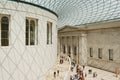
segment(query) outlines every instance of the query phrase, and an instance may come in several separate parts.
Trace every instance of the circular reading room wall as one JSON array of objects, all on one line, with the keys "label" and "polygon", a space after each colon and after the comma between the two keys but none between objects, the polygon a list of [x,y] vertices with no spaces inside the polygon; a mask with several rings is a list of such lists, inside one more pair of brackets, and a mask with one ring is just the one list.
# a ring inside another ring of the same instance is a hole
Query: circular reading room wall
[{"label": "circular reading room wall", "polygon": [[57,55],[57,26],[56,28],[57,22],[57,14],[52,11],[46,8],[27,2],[9,1],[2,1],[2,3],[0,3],[0,46],[0,61],[1,63],[0,68],[0,72],[2,80],[43,80],[44,78],[44,76],[51,67],[56,63]]}]

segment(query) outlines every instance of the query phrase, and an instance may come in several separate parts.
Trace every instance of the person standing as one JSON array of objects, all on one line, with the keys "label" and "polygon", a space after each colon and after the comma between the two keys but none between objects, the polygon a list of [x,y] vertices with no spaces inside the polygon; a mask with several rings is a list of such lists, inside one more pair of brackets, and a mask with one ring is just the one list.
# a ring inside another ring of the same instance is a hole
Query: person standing
[{"label": "person standing", "polygon": [[57,70],[57,74],[59,77],[59,70]]},{"label": "person standing", "polygon": [[56,72],[54,72],[54,78],[56,78]]},{"label": "person standing", "polygon": [[85,65],[83,65],[83,71],[85,69]]}]

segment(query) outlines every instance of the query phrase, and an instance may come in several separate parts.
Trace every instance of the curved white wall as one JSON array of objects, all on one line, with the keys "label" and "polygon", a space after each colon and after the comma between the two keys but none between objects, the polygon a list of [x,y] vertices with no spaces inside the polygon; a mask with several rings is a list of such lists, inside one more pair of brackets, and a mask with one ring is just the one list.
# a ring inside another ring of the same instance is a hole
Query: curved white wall
[{"label": "curved white wall", "polygon": [[[2,3],[0,3],[0,14],[5,14],[10,15],[10,24],[9,28],[10,30],[9,34],[10,42],[9,46],[6,47],[0,46],[0,80],[44,80],[44,78],[43,76],[48,70],[50,68],[56,63],[57,53],[57,26],[56,28],[57,22],[57,17],[53,14],[43,9],[30,5],[22,3],[19,3],[11,1],[2,1]],[[38,19],[38,45],[28,46],[25,45],[25,23],[26,17],[29,17]],[[53,23],[53,27],[52,31],[53,37],[52,35],[53,40],[53,44],[51,45],[47,45],[47,33],[47,21],[49,21]]]}]

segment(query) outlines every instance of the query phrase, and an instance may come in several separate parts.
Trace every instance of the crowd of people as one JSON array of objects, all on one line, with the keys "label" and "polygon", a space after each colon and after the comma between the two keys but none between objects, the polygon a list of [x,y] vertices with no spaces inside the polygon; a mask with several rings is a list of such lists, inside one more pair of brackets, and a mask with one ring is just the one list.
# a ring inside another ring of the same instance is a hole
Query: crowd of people
[{"label": "crowd of people", "polygon": [[[88,69],[88,74],[85,72],[84,73],[85,69],[85,65],[82,66],[78,65],[76,67],[76,64],[73,60],[71,63],[72,67],[71,68],[72,73],[74,71],[75,73],[72,75],[70,75],[70,80],[85,80],[85,76],[86,78],[89,73],[90,74],[92,74],[94,78],[95,76],[96,78],[97,74],[96,72],[92,72],[92,69]],[[65,60],[66,61],[70,61],[68,60],[70,59],[64,56],[60,56],[59,63],[59,64],[63,64]],[[58,69],[55,71],[54,71],[53,75],[54,73],[54,78],[56,78],[56,76],[59,76],[59,70]],[[73,70],[73,69],[74,69],[74,70]]]},{"label": "crowd of people", "polygon": [[82,70],[81,68],[78,64],[76,67],[76,74],[70,76],[70,80],[85,80],[85,76],[86,76],[88,75],[84,74],[84,71],[83,71],[85,67],[84,65]]},{"label": "crowd of people", "polygon": [[54,78],[56,78],[56,76],[59,76],[59,70],[58,70],[54,72]]},{"label": "crowd of people", "polygon": [[[70,80],[85,80],[85,77],[87,77],[87,73],[84,72],[85,66],[84,64],[82,67],[78,65],[74,68],[76,68],[76,70],[75,74],[70,76]],[[96,72],[92,72],[92,69],[89,69],[88,72],[88,74],[92,74],[94,76],[92,77],[97,77],[97,73]],[[71,71],[73,71],[73,67],[72,66]]]}]

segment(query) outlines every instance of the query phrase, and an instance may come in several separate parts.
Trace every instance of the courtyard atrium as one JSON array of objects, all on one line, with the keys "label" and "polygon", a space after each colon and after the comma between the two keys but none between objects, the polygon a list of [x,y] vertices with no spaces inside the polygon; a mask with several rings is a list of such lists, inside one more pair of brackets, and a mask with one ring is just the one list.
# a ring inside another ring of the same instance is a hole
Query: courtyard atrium
[{"label": "courtyard atrium", "polygon": [[0,0],[0,80],[120,80],[120,74],[119,76],[120,68],[120,0]]}]

